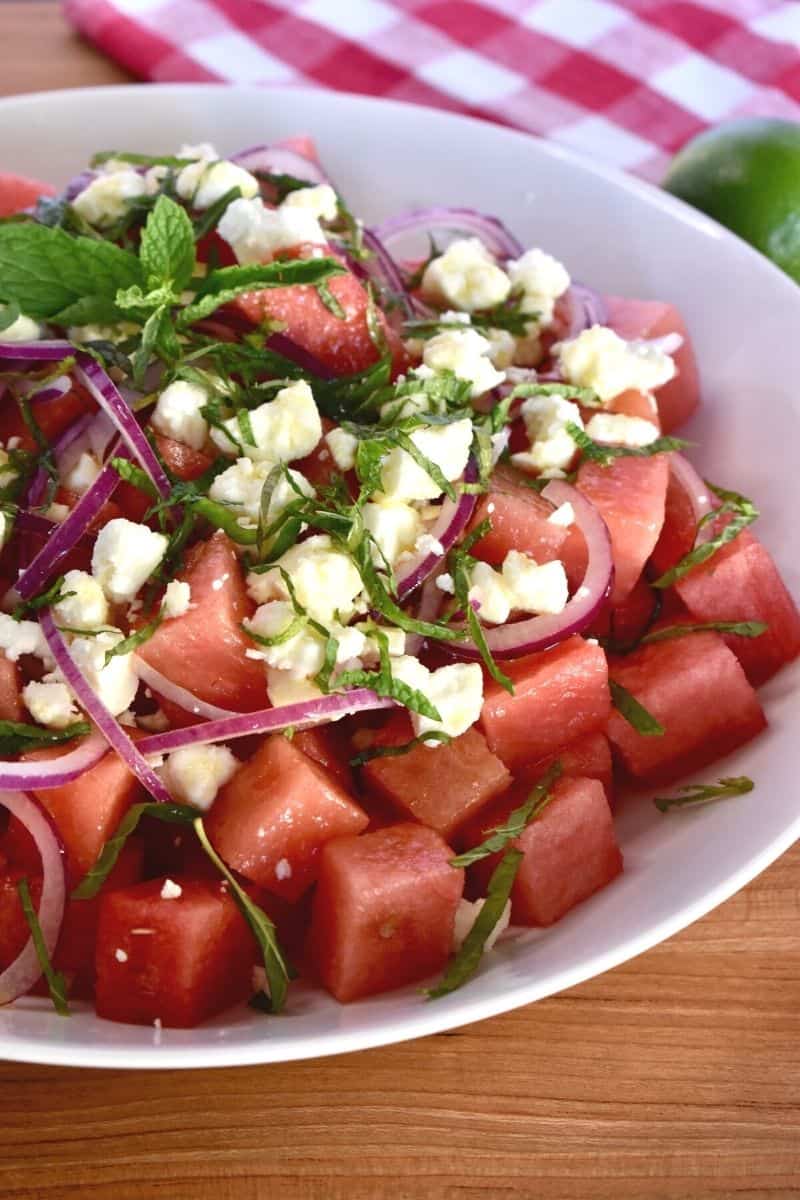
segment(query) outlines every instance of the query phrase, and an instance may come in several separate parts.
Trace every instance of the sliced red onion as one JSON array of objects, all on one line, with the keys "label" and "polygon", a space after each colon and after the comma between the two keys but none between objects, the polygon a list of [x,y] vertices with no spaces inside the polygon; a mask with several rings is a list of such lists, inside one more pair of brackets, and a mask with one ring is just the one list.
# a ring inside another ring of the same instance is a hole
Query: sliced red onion
[{"label": "sliced red onion", "polygon": [[167,788],[123,728],[98,697],[73,659],[61,633],[57,627],[50,609],[45,609],[40,616],[40,626],[57,666],[80,705],[95,725],[103,737],[157,802],[172,803],[172,798]]},{"label": "sliced red onion", "polygon": [[111,465],[107,464],[102,470],[95,481],[78,501],[65,520],[53,528],[46,542],[16,582],[15,589],[23,600],[28,600],[42,590],[55,572],[61,560],[67,555],[86,532],[87,527],[113,493],[120,481],[120,477]]},{"label": "sliced red onion", "polygon": [[85,352],[77,352],[75,374],[109,418],[135,458],[164,498],[170,494],[171,487],[168,479],[143,431],[130,408],[105,370]]},{"label": "sliced red onion", "polygon": [[227,709],[205,702],[188,690],[174,683],[151,666],[143,659],[136,656],[136,673],[145,685],[169,702],[173,703],[187,713],[210,720],[242,717],[246,714]]},{"label": "sliced red onion", "polygon": [[336,377],[335,373],[315,355],[282,333],[276,332],[270,335],[265,343],[267,348],[289,360],[305,371],[322,380],[330,381]]},{"label": "sliced red onion", "polygon": [[[670,454],[670,470],[673,476],[687,496],[692,507],[695,525],[699,526],[702,519],[717,506],[715,497],[689,460],[679,453]],[[698,544],[708,540],[714,535],[714,522],[709,521],[698,531],[697,540]]]},{"label": "sliced red onion", "polygon": [[231,161],[251,172],[259,171],[270,174],[287,175],[306,181],[311,185],[330,183],[329,179],[319,164],[295,150],[276,144],[254,146],[241,151],[231,157]]},{"label": "sliced red onion", "polygon": [[400,305],[406,318],[424,315],[428,312],[427,306],[423,305],[407,292],[400,268],[375,232],[369,229],[363,229],[363,244],[373,257],[362,261],[351,260],[350,265],[355,274],[369,279],[388,292]]},{"label": "sliced red onion", "polygon": [[[86,432],[93,420],[92,414],[85,414],[72,424],[54,443],[52,447],[52,453],[60,469],[63,469],[63,456]],[[27,507],[35,508],[43,502],[49,476],[45,468],[39,465],[29,485],[26,500]]]},{"label": "sliced red onion", "polygon": [[63,398],[73,387],[72,381],[68,375],[62,375],[42,386],[37,387],[36,381],[28,381],[23,390],[24,394],[30,398],[39,401],[51,401]]},{"label": "sliced red onion", "polygon": [[[48,957],[52,957],[59,937],[66,903],[66,868],[63,848],[52,820],[36,799],[21,792],[0,791],[0,804],[22,823],[33,839],[41,859],[42,869],[42,889],[37,916]],[[33,939],[29,938],[19,955],[0,975],[0,1005],[7,1004],[26,994],[41,976],[42,972]]]},{"label": "sliced red onion", "polygon": [[[442,572],[436,571],[425,580],[421,590],[419,602],[415,614],[416,620],[427,623],[433,622],[438,615],[442,602],[444,593],[437,585],[437,581]],[[407,634],[405,642],[405,654],[418,655],[424,643],[425,639],[419,634]]]},{"label": "sliced red onion", "polygon": [[[477,499],[473,493],[464,492],[454,501],[444,497],[436,522],[427,533],[439,544],[437,549],[416,556],[403,565],[396,573],[398,599],[402,602],[437,568],[465,529],[473,514]],[[464,483],[474,483],[478,477],[477,465],[471,460],[464,473]]]},{"label": "sliced red onion", "polygon": [[68,202],[73,200],[87,187],[97,178],[100,172],[90,169],[85,169],[69,181],[64,191],[62,198]]},{"label": "sliced red onion", "polygon": [[[559,480],[551,480],[541,494],[556,507],[569,503],[573,506],[576,524],[584,536],[588,552],[588,561],[584,579],[560,614],[552,615],[539,615],[521,621],[484,629],[486,641],[495,658],[508,659],[548,649],[591,625],[609,594],[613,584],[614,570],[610,539],[605,523],[593,504],[576,487]],[[448,643],[442,646],[456,656],[474,659],[481,657],[473,642]]]},{"label": "sliced red onion", "polygon": [[585,330],[595,325],[607,325],[609,317],[608,309],[604,299],[594,290],[579,282],[573,282],[568,290],[567,299],[569,310],[569,323],[562,340],[568,340],[576,337]]},{"label": "sliced red onion", "polygon": [[427,234],[436,229],[447,229],[457,233],[477,236],[497,260],[505,260],[522,256],[523,246],[498,218],[466,208],[434,206],[425,209],[408,211],[388,219],[377,226],[372,227],[371,231],[387,249],[391,242],[401,236],[412,233]]},{"label": "sliced red onion", "polygon": [[76,779],[93,766],[107,753],[107,747],[103,738],[95,731],[80,743],[77,747],[58,757],[39,761],[19,762],[0,762],[0,788],[38,791],[59,787]]},{"label": "sliced red onion", "polygon": [[137,744],[141,754],[163,754],[188,745],[198,745],[232,740],[250,735],[279,732],[290,727],[300,729],[326,723],[357,713],[395,707],[395,701],[377,696],[372,690],[359,688],[302,702],[211,721],[201,724],[152,735]]},{"label": "sliced red onion", "polygon": [[62,339],[12,343],[4,342],[0,339],[0,359],[19,362],[57,362],[74,354],[74,347],[68,342]]}]

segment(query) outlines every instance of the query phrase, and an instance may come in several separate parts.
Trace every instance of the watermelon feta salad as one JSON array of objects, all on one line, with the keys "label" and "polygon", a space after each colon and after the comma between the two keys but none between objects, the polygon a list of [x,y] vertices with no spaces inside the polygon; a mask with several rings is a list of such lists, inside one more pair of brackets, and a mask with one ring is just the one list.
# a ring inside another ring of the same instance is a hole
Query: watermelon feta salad
[{"label": "watermelon feta salad", "polygon": [[509,925],[547,927],[614,880],[623,868],[612,812],[619,791],[645,791],[664,811],[750,791],[749,778],[680,784],[755,736],[767,723],[755,689],[800,652],[800,618],[769,554],[750,529],[759,513],[748,498],[697,476],[676,433],[699,404],[698,373],[687,328],[670,303],[600,295],[541,247],[525,247],[496,219],[462,207],[406,212],[370,229],[353,215],[305,137],[221,158],[211,145],[184,146],[173,157],[103,152],[59,194],[40,182],[0,175],[0,1002],[48,994],[60,1014],[87,1000],[108,1020],[189,1028],[244,1000],[270,1014],[288,1006],[297,974],[346,1003],[416,982],[431,1000],[466,983]]}]

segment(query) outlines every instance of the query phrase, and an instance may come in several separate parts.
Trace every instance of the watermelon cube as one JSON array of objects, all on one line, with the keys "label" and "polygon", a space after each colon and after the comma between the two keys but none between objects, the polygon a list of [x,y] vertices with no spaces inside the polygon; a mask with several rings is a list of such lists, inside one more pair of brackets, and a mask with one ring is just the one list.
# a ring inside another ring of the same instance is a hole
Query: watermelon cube
[{"label": "watermelon cube", "polygon": [[297,731],[293,737],[294,745],[313,761],[323,768],[349,793],[353,790],[353,776],[349,762],[350,754],[346,738],[337,727],[338,722]]},{"label": "watermelon cube", "polygon": [[206,820],[208,835],[224,862],[253,882],[293,902],[316,880],[321,848],[332,838],[361,832],[369,822],[366,814],[341,787],[334,777],[314,762],[280,733],[266,738],[257,752],[220,791]]},{"label": "watermelon cube", "polygon": [[241,622],[252,613],[253,607],[246,593],[243,575],[232,543],[219,531],[196,548],[182,576],[191,586],[191,608],[184,615],[164,622],[151,638],[138,649],[139,656],[173,682],[197,695],[201,700],[238,711],[252,711],[268,706],[263,664],[245,656],[252,644],[241,629]]},{"label": "watermelon cube", "polygon": [[456,909],[463,892],[464,872],[449,865],[454,852],[435,831],[414,823],[403,823],[355,837],[340,838],[328,843],[322,854],[318,885],[314,896],[309,948],[313,967],[326,988],[342,1003],[396,988],[429,976],[442,968],[451,953]]},{"label": "watermelon cube", "polygon": [[191,1027],[248,997],[256,951],[252,934],[225,886],[217,882],[182,878],[176,881],[181,890],[178,897],[163,898],[164,879],[154,879],[102,895],[96,943],[96,1007],[98,1015],[110,1020],[135,1024],[148,1024],[158,1020],[167,1027]]},{"label": "watermelon cube", "polygon": [[578,472],[577,487],[595,505],[607,526],[611,541],[615,572],[611,604],[620,605],[628,598],[656,544],[664,521],[666,495],[669,477],[668,457],[662,454],[644,458],[619,457],[608,467],[589,461],[582,462]]},{"label": "watermelon cube", "polygon": [[[448,839],[460,825],[495,796],[506,790],[512,780],[507,768],[488,748],[485,738],[473,727],[464,734],[448,743],[429,747],[419,744],[400,756],[375,758],[367,762],[362,771],[362,780],[368,792],[389,803],[400,813],[434,829]],[[379,746],[403,745],[412,739],[413,731],[407,715],[399,713],[375,736],[372,744]]]},{"label": "watermelon cube", "polygon": [[800,614],[780,575],[771,555],[749,530],[745,530],[703,564],[694,568],[675,584],[675,589],[694,620],[699,622],[752,620],[765,622],[768,628],[761,636],[751,639],[735,635],[725,635],[725,640],[740,661],[751,683],[758,685],[766,681],[782,666],[800,655]]},{"label": "watermelon cube", "polygon": [[488,492],[479,498],[470,526],[472,530],[485,520],[491,522],[491,530],[476,543],[472,551],[474,556],[493,565],[500,566],[511,550],[522,550],[541,563],[559,559],[563,545],[567,537],[567,529],[548,520],[554,508],[536,492],[526,485],[524,476],[509,466],[502,464],[492,473]]},{"label": "watermelon cube", "polygon": [[26,718],[26,712],[21,699],[20,679],[18,666],[0,653],[0,719],[15,722],[23,722]]},{"label": "watermelon cube", "polygon": [[612,759],[608,738],[602,732],[594,732],[583,736],[551,755],[528,767],[523,768],[518,774],[518,778],[528,787],[532,786],[556,760],[560,763],[564,777],[586,777],[595,779],[602,783],[608,799],[612,797]]},{"label": "watermelon cube", "polygon": [[41,869],[35,874],[0,861],[0,972],[4,971],[17,957],[25,946],[30,936],[30,931],[22,910],[17,885],[22,878],[27,878],[33,906],[38,909],[42,886]]},{"label": "watermelon cube", "polygon": [[[524,853],[511,893],[513,923],[546,927],[557,921],[571,909],[614,879],[622,871],[622,855],[617,844],[611,813],[603,786],[599,780],[580,777],[563,777],[554,786],[552,799],[539,817],[530,823],[513,845]],[[485,813],[480,826],[473,827],[472,845],[478,844],[526,798],[527,787],[517,784],[503,800]],[[496,855],[480,861],[470,868],[471,882],[482,896],[500,856]]]},{"label": "watermelon cube", "polygon": [[553,754],[582,736],[605,728],[610,710],[606,656],[600,647],[574,635],[550,650],[523,657],[503,664],[505,672],[513,681],[515,692],[512,696],[491,679],[486,682],[481,724],[489,748],[514,773]]},{"label": "watermelon cube", "polygon": [[717,633],[703,632],[644,646],[622,658],[609,660],[610,677],[627,689],[664,728],[664,736],[642,736],[615,710],[608,723],[608,735],[613,748],[629,775],[641,783],[665,784],[715,761],[759,733],[767,724],[756,695],[736,657]]},{"label": "watermelon cube", "polygon": [[659,301],[630,299],[608,295],[609,324],[622,338],[630,339],[659,337],[676,332],[685,340],[674,356],[677,372],[672,380],[658,389],[655,394],[662,430],[666,435],[686,422],[699,404],[699,376],[693,348],[686,326],[679,312],[670,304]]}]

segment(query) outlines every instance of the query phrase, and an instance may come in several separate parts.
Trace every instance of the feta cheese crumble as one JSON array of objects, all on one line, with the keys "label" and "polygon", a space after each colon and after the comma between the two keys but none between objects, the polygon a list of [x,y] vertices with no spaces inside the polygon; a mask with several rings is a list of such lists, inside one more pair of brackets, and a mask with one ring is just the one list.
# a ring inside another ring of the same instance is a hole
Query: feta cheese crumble
[{"label": "feta cheese crumble", "polygon": [[578,447],[565,427],[570,423],[583,430],[583,422],[578,406],[558,395],[528,397],[522,405],[521,413],[531,445],[529,451],[513,454],[511,460],[513,464],[525,470],[544,472],[552,469],[563,470],[569,467]]},{"label": "feta cheese crumble", "polygon": [[125,215],[131,202],[147,193],[147,186],[144,176],[129,166],[124,166],[120,169],[98,175],[72,200],[72,206],[79,215],[91,225],[101,228],[111,225]]},{"label": "feta cheese crumble", "polygon": [[471,397],[476,398],[502,383],[505,378],[504,373],[495,369],[490,356],[491,346],[489,341],[474,329],[467,327],[441,331],[426,342],[423,353],[423,367],[416,370],[415,375],[425,378],[422,368],[427,368],[427,374],[448,370],[453,372],[456,377],[471,384]]},{"label": "feta cheese crumble", "polygon": [[191,604],[191,588],[189,583],[175,579],[167,584],[162,605],[164,614],[168,618],[178,618],[188,612]]},{"label": "feta cheese crumble", "polygon": [[211,439],[221,452],[230,457],[244,456],[255,461],[289,461],[305,457],[312,452],[322,437],[322,427],[320,417],[310,386],[304,381],[298,381],[281,389],[272,401],[266,402],[248,413],[254,444],[246,441],[239,420],[235,416],[222,422],[223,428],[231,433],[229,438],[222,428],[211,429]]},{"label": "feta cheese crumble", "polygon": [[471,568],[468,600],[476,605],[480,621],[498,625],[507,621],[512,610],[537,614],[556,614],[562,612],[568,600],[568,584],[563,564],[558,561],[539,564],[529,555],[516,551],[509,551],[499,572],[484,562],[478,562]]},{"label": "feta cheese crumble", "polygon": [[555,348],[564,377],[572,384],[592,388],[602,401],[607,401],[627,390],[647,392],[664,384],[674,377],[676,370],[674,360],[654,345],[644,340],[627,341],[608,327],[595,325],[579,334],[576,338],[559,343]]},{"label": "feta cheese crumble", "polygon": [[282,567],[292,582],[298,603],[311,617],[328,626],[337,615],[346,621],[362,606],[362,582],[358,570],[349,555],[335,548],[331,538],[326,534],[319,534],[293,546],[281,556],[276,566],[263,573],[251,572],[247,578],[248,593],[259,605],[274,599],[289,600],[290,596],[278,568]]},{"label": "feta cheese crumble", "polygon": [[420,513],[410,505],[402,501],[378,500],[367,503],[362,507],[364,526],[374,539],[379,553],[373,547],[373,557],[377,564],[381,565],[381,555],[393,566],[402,554],[413,550],[422,528]]},{"label": "feta cheese crumble", "polygon": [[75,637],[70,646],[70,653],[75,663],[96,695],[113,716],[117,716],[129,708],[135,697],[138,687],[138,681],[132,653],[116,655],[105,664],[106,652],[122,641],[124,636],[120,630],[115,629],[89,637]]},{"label": "feta cheese crumble", "polygon": [[329,449],[335,465],[340,471],[345,472],[352,470],[355,465],[358,446],[358,439],[344,429],[337,427],[325,434],[325,442]]},{"label": "feta cheese crumble", "polygon": [[[395,677],[426,696],[439,712],[441,720],[436,721],[416,713],[410,714],[415,735],[419,736],[435,731],[443,732],[452,737],[459,737],[479,719],[483,701],[483,674],[479,663],[451,664],[431,671],[414,656],[404,655],[392,660],[392,672]],[[439,744],[432,739],[427,745],[432,748]]]},{"label": "feta cheese crumble", "polygon": [[510,261],[506,266],[511,283],[512,294],[521,296],[520,307],[523,312],[529,313],[535,318],[537,326],[546,326],[552,322],[556,301],[570,287],[570,276],[562,263],[539,248],[534,248],[525,252],[519,259]]},{"label": "feta cheese crumble", "polygon": [[208,425],[200,410],[208,403],[209,397],[205,389],[194,383],[177,379],[161,392],[151,417],[151,423],[158,432],[196,450],[202,449],[208,437]]},{"label": "feta cheese crumble", "polygon": [[96,480],[100,473],[102,468],[96,457],[90,451],[83,451],[72,465],[62,474],[61,481],[66,489],[78,495],[83,495]]},{"label": "feta cheese crumble", "polygon": [[131,602],[144,583],[161,563],[168,544],[168,539],[165,535],[152,531],[146,526],[121,518],[115,518],[107,523],[100,531],[95,542],[91,564],[93,577],[99,582],[108,598],[115,603]]},{"label": "feta cheese crumble", "polygon": [[[422,455],[437,466],[449,482],[459,479],[464,472],[469,456],[473,435],[472,421],[467,418],[440,426],[420,426],[409,434],[410,439]],[[442,495],[442,490],[429,473],[401,448],[396,446],[384,457],[381,475],[383,492],[386,498],[406,501],[435,499]]]},{"label": "feta cheese crumble", "polygon": [[238,188],[244,198],[249,199],[258,195],[260,188],[257,178],[241,166],[226,160],[210,161],[204,157],[181,169],[176,180],[176,191],[181,198],[189,201],[195,210],[204,210],[211,207],[233,188]]},{"label": "feta cheese crumble", "polygon": [[625,414],[609,413],[595,413],[586,425],[586,434],[599,443],[619,445],[635,448],[650,444],[661,435],[658,426],[644,418]]},{"label": "feta cheese crumble", "polygon": [[168,755],[161,771],[164,782],[176,800],[206,812],[212,805],[220,788],[230,780],[241,765],[228,747],[220,744],[187,746],[174,751]]},{"label": "feta cheese crumble", "polygon": [[68,628],[87,630],[94,630],[101,626],[108,620],[109,606],[102,588],[96,579],[85,571],[74,569],[65,574],[61,591],[64,598],[53,605],[54,616],[57,623]]},{"label": "feta cheese crumble", "polygon": [[328,184],[321,184],[297,189],[288,193],[280,205],[281,210],[301,209],[308,212],[319,221],[334,221],[338,214],[338,205],[336,193],[332,186]]},{"label": "feta cheese crumble", "polygon": [[[291,603],[281,600],[274,600],[260,606],[246,625],[247,629],[262,638],[278,640],[272,645],[257,644],[258,653],[268,666],[287,672],[295,679],[309,678],[317,674],[324,666],[326,639],[308,624],[285,640],[280,640],[296,618]],[[337,640],[336,665],[347,663],[361,655],[366,648],[366,637],[357,627],[345,627],[334,621],[327,627],[331,636]]]},{"label": "feta cheese crumble", "polygon": [[[7,342],[26,342],[38,340],[42,337],[42,326],[30,317],[20,314],[13,322],[0,332],[0,341]],[[0,304],[0,314],[4,314],[7,306]]]},{"label": "feta cheese crumble", "polygon": [[453,241],[443,254],[433,259],[426,268],[421,283],[423,297],[437,304],[471,312],[492,308],[501,303],[508,297],[512,283],[485,246],[477,237]]},{"label": "feta cheese crumble", "polygon": [[166,878],[163,884],[160,893],[161,898],[165,900],[179,899],[183,893],[182,887],[171,879]]},{"label": "feta cheese crumble", "polygon": [[46,665],[52,665],[53,660],[38,622],[23,620],[17,621],[8,614],[0,612],[0,649],[11,662],[16,663],[22,655],[34,655],[43,660]]},{"label": "feta cheese crumble", "polygon": [[[276,464],[270,460],[254,461],[248,458],[240,458],[213,480],[208,496],[213,500],[240,509],[243,515],[255,521],[259,516],[262,493],[265,482]],[[288,477],[281,475],[271,493],[267,514],[270,522],[276,520],[288,505],[302,496],[312,497],[316,494],[311,484],[299,471],[288,469]]]},{"label": "feta cheese crumble", "polygon": [[56,729],[64,729],[79,718],[79,713],[74,705],[72,695],[66,684],[59,682],[40,682],[30,681],[23,689],[22,696],[26,707],[33,718],[39,724]]},{"label": "feta cheese crumble", "polygon": [[239,264],[263,263],[279,252],[303,244],[324,245],[327,240],[317,218],[310,209],[296,204],[272,209],[265,206],[261,199],[236,199],[229,204],[217,227],[217,233],[231,246]]}]

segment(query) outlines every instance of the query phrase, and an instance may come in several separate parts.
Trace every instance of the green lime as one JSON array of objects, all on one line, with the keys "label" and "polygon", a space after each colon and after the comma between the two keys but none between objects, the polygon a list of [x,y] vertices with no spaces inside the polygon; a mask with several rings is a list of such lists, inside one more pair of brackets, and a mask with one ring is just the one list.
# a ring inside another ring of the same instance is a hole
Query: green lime
[{"label": "green lime", "polygon": [[716,219],[756,247],[800,283],[800,124],[769,118],[748,118],[727,122],[701,134],[689,142],[674,159],[663,182],[664,188]]}]

